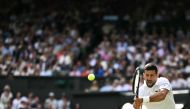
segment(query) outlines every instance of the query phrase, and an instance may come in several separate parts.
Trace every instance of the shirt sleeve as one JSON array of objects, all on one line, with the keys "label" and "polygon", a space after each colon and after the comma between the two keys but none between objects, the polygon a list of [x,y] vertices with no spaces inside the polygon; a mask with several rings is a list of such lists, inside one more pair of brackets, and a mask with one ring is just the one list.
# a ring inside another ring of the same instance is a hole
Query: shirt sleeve
[{"label": "shirt sleeve", "polygon": [[168,79],[166,78],[160,78],[160,82],[159,89],[163,89],[172,90],[171,84],[170,83]]}]

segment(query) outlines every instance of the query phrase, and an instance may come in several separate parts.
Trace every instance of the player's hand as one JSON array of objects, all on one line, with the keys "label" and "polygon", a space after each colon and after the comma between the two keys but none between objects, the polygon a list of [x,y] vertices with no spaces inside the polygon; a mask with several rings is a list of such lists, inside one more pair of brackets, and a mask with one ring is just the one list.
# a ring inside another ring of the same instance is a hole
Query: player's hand
[{"label": "player's hand", "polygon": [[136,98],[135,96],[133,106],[135,109],[140,109],[141,105],[142,105],[143,99],[141,98]]}]

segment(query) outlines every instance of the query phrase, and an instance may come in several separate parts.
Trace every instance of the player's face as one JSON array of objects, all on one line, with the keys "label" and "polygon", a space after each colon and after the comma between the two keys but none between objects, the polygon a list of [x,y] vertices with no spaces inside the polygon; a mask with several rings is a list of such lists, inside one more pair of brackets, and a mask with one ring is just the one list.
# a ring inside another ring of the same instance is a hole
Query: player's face
[{"label": "player's face", "polygon": [[143,75],[144,78],[148,87],[152,87],[156,82],[158,76],[155,70],[145,70],[144,74]]}]

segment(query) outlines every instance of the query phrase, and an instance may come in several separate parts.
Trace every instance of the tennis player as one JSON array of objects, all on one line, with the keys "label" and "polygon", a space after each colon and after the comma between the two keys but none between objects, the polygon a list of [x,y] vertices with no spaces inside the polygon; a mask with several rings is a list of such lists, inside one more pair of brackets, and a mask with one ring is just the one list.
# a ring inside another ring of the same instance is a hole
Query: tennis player
[{"label": "tennis player", "polygon": [[172,91],[172,88],[170,83],[168,79],[163,77],[159,77],[158,74],[158,70],[155,64],[149,63],[145,65],[144,70],[143,76],[144,80],[144,84],[139,88],[139,97],[134,99],[133,107],[136,109],[140,109],[141,106],[142,108],[143,109],[175,109],[175,103]]}]

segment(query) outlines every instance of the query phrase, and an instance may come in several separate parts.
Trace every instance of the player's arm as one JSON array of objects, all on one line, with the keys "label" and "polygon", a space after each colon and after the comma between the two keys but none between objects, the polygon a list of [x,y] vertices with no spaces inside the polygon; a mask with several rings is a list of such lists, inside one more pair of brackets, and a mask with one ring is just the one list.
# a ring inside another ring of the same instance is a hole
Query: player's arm
[{"label": "player's arm", "polygon": [[168,93],[168,89],[161,89],[156,93],[154,94],[149,97],[151,103],[152,102],[158,102],[164,100]]},{"label": "player's arm", "polygon": [[143,102],[147,103],[145,102],[159,102],[163,100],[164,100],[168,93],[168,89],[162,88],[164,89],[161,89],[156,93],[150,96],[140,98],[136,98],[135,100],[135,104],[139,104],[138,105],[143,103]]}]

